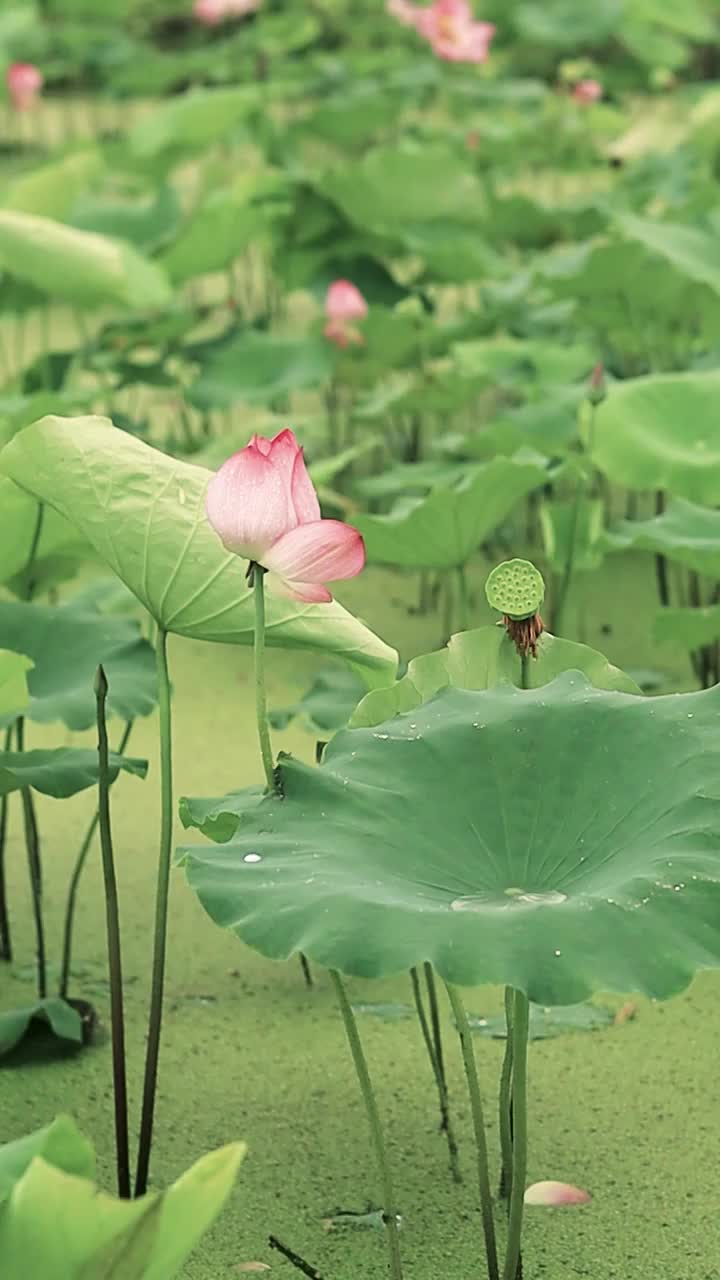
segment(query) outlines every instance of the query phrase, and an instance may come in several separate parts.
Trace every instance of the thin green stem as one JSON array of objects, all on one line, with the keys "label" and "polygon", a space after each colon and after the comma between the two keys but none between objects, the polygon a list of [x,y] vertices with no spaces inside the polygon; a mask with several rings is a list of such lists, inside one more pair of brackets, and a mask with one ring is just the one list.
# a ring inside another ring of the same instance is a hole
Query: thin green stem
[{"label": "thin green stem", "polygon": [[[31,894],[36,940],[37,986],[38,999],[47,998],[47,976],[46,953],[42,901],[42,862],[38,828],[32,795],[29,787],[23,787],[21,793],[24,833],[31,889]],[[16,723],[16,740],[18,752],[22,753],[25,749],[24,726],[24,718],[20,717]]]},{"label": "thin green stem", "polygon": [[[72,947],[75,915],[79,886],[87,859],[99,822],[99,811],[97,811],[90,822],[79,850],[72,873],[68,890],[63,931],[63,943],[59,992],[60,998],[67,999],[69,985],[72,956]],[[127,721],[117,749],[117,755],[122,755],[127,747],[134,721]]]},{"label": "thin green stem", "polygon": [[446,982],[448,994],[459,1034],[471,1108],[478,1163],[478,1182],[489,1280],[498,1280],[499,1274],[487,1149],[482,1100],[480,1091],[471,1032],[463,1002],[457,987]]},{"label": "thin green stem", "polygon": [[277,790],[274,772],[273,755],[268,721],[264,658],[265,654],[265,617],[264,570],[255,564],[252,568],[255,607],[254,656],[256,697],[256,711],[258,735],[263,766],[269,792]]},{"label": "thin green stem", "polygon": [[331,969],[330,975],[334,985],[348,1041],[367,1114],[381,1179],[383,1196],[383,1215],[388,1245],[390,1272],[391,1280],[402,1280],[403,1274],[399,1243],[397,1216],[392,1178],[379,1112],[354,1015],[339,972]]},{"label": "thin green stem", "polygon": [[147,1189],[153,1129],[163,1004],[170,872],[171,866],[173,824],[172,728],[170,684],[167,657],[167,632],[158,625],[156,644],[160,743],[161,751],[161,831],[158,864],[151,994],[140,1134],[135,1189],[135,1197],[143,1195]]},{"label": "thin green stem", "polygon": [[510,1198],[512,1184],[512,1154],[513,1146],[511,1109],[512,1105],[513,1040],[512,1033],[513,993],[512,987],[505,987],[505,998],[506,1039],[499,1094],[499,1129],[502,1158],[502,1166],[499,1193],[502,1199]]},{"label": "thin green stem", "polygon": [[31,543],[25,569],[27,579],[25,584],[24,595],[25,600],[29,602],[33,599],[37,584],[32,575],[36,561],[44,520],[45,508],[43,502],[38,505]]},{"label": "thin green stem", "polygon": [[443,646],[449,640],[453,632],[455,612],[454,611],[454,602],[453,579],[452,570],[446,570],[444,574],[443,613],[443,635],[442,640]]},{"label": "thin green stem", "polygon": [[[583,466],[577,480],[570,524],[567,554],[562,578],[557,594],[552,621],[552,631],[559,636],[562,631],[569,592],[574,576],[580,515],[583,499],[587,496],[588,482]],[[588,462],[592,455],[594,444],[597,405],[590,403],[590,417],[588,431],[588,448],[587,452]]]},{"label": "thin green stem", "polygon": [[108,737],[106,719],[107,681],[103,668],[99,665],[95,683],[97,728],[98,732],[98,807],[106,912],[106,921],[110,991],[117,1176],[119,1198],[130,1199],[131,1193],[129,1153],[128,1120],[121,944],[118,896],[114,860],[109,799],[110,786]]},{"label": "thin green stem", "polygon": [[456,573],[458,588],[457,596],[458,602],[458,627],[460,631],[467,631],[469,624],[469,606],[465,566],[458,566]]},{"label": "thin green stem", "polygon": [[434,1048],[437,1061],[439,1075],[444,1085],[446,1085],[446,1079],[439,1010],[435,980],[432,965],[426,961],[423,966],[424,973],[428,996]]},{"label": "thin green stem", "polygon": [[[12,962],[12,940],[7,895],[6,865],[5,859],[7,836],[8,812],[8,796],[4,795],[0,800],[0,960]],[[11,749],[13,729],[12,724],[5,731],[3,748],[6,752]]]},{"label": "thin green stem", "polygon": [[526,994],[516,990],[514,994],[512,1019],[513,1061],[512,1115],[513,1121],[513,1170],[509,1212],[507,1250],[502,1280],[516,1280],[521,1256],[521,1244],[527,1164],[527,1059],[529,1016],[529,1003]]},{"label": "thin green stem", "polygon": [[520,687],[523,689],[530,689],[530,658],[528,654],[521,654],[521,683]]},{"label": "thin green stem", "polygon": [[423,1039],[434,1076],[438,1093],[441,1120],[440,1129],[446,1136],[448,1148],[450,1172],[454,1182],[458,1184],[462,1183],[462,1176],[459,1169],[458,1148],[451,1121],[449,1109],[449,1096],[446,1080],[440,1070],[434,1044],[423,1001],[418,971],[414,966],[410,971],[410,975],[415,1005]]}]

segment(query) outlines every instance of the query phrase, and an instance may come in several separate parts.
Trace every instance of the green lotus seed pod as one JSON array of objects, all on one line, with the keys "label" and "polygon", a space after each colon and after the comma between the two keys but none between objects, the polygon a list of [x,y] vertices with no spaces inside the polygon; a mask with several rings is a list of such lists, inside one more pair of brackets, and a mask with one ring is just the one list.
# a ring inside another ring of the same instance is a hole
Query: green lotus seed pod
[{"label": "green lotus seed pod", "polygon": [[532,563],[518,558],[500,564],[491,572],[486,582],[485,590],[488,601],[493,608],[514,620],[519,620],[531,617],[539,610],[544,598],[545,584],[542,576]]}]

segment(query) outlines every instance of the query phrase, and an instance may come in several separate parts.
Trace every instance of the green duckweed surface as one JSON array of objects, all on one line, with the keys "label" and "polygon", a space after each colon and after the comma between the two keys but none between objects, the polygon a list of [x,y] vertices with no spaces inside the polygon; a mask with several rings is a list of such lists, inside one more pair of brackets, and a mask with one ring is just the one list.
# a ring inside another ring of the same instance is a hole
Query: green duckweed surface
[{"label": "green duckweed surface", "polygon": [[[364,1116],[328,977],[318,972],[314,990],[305,990],[297,963],[273,965],[210,925],[177,871],[173,878],[166,1009],[152,1177],[157,1186],[173,1178],[203,1152],[238,1136],[251,1148],[230,1206],[183,1273],[188,1280],[231,1280],[250,1262],[266,1262],[277,1279],[299,1274],[267,1246],[271,1232],[317,1266],[324,1280],[374,1280],[387,1274],[381,1231],[326,1228],[323,1221],[339,1210],[363,1211],[379,1204],[377,1179]],[[720,975],[702,975],[685,995],[661,1007],[639,1002],[635,1018],[616,1028],[533,1043],[530,1061],[531,1141],[529,1179],[566,1179],[592,1191],[592,1205],[571,1211],[528,1210],[526,1280],[647,1280],[713,1280],[720,1275],[717,1043],[720,1020]],[[407,1280],[467,1280],[484,1275],[469,1114],[454,1032],[445,1016],[447,1055],[465,1184],[452,1185],[437,1121],[434,1087],[416,1022],[363,1016],[360,1021],[395,1167]],[[259,779],[252,716],[250,652],[172,641],[177,794],[217,794]],[[132,1115],[139,1113],[150,957],[158,815],[155,723],[140,724],[132,748],[152,760],[148,783],[122,778],[112,795],[124,936]],[[112,1186],[112,1109],[110,1049],[107,1037],[97,1047],[57,1064],[6,1067],[0,1076],[0,1138],[7,1140],[43,1123],[59,1111],[71,1110],[99,1148],[101,1179]],[[684,656],[653,647],[649,639],[655,603],[650,557],[616,562],[592,583],[600,589],[577,633],[627,667],[660,669],[669,687],[687,687],[689,667]],[[395,575],[371,572],[341,595],[408,657],[436,643],[439,621],[409,614],[416,584]],[[63,902],[68,873],[94,802],[87,794],[70,802],[41,803],[50,955],[58,959]],[[72,990],[94,1001],[104,1022],[109,1015],[99,858],[94,856],[81,893]],[[32,936],[17,805],[13,805],[10,842],[16,957],[13,973],[0,973],[1,1003],[11,1008],[32,994]],[[270,654],[271,703],[285,706],[305,686],[315,664],[306,656]],[[497,1169],[494,1103],[503,1045],[476,1040]],[[409,981],[350,984],[355,1001],[408,1002]],[[475,1013],[498,1012],[502,996],[496,988],[467,992],[467,1006]],[[275,737],[277,746],[311,758],[313,741],[295,727]],[[472,573],[477,619],[490,620],[482,598],[483,568]],[[58,741],[58,734],[32,729],[31,742]]]}]

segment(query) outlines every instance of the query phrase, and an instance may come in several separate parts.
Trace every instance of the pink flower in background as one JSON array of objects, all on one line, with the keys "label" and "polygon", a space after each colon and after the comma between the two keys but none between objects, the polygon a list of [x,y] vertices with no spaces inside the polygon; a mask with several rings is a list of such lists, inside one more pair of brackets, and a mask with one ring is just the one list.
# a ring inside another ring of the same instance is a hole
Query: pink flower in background
[{"label": "pink flower in background", "polygon": [[487,59],[490,43],[496,31],[494,24],[475,21],[469,0],[435,0],[430,6],[418,7],[405,0],[386,0],[386,11],[405,25],[414,27],[418,33],[427,40],[436,56],[448,61],[480,63]]},{"label": "pink flower in background", "polygon": [[205,25],[210,26],[218,25],[227,18],[227,5],[226,0],[194,0],[192,13],[196,20]]},{"label": "pink flower in background", "polygon": [[541,1181],[528,1187],[524,1195],[524,1204],[533,1206],[562,1207],[586,1204],[592,1200],[589,1193],[570,1184],[554,1181]]},{"label": "pink flower in background", "polygon": [[258,564],[268,571],[267,584],[274,593],[309,602],[329,602],[333,598],[324,583],[357,576],[365,565],[364,541],[357,530],[337,520],[322,519],[318,499],[304,461],[303,452],[291,430],[286,429],[271,440],[255,434],[247,446],[227,460],[212,478],[207,489],[206,506],[207,519],[227,550]]},{"label": "pink flower in background", "polygon": [[599,81],[592,79],[584,79],[577,82],[573,89],[572,96],[575,101],[584,105],[588,105],[596,102],[602,98],[603,92],[603,88]]},{"label": "pink flower in background", "polygon": [[325,300],[325,310],[327,321],[323,331],[326,338],[341,348],[345,348],[350,344],[362,344],[364,340],[361,333],[351,322],[365,318],[368,311],[367,303],[362,294],[350,281],[340,279],[329,285]]},{"label": "pink flower in background", "polygon": [[474,20],[469,0],[437,0],[428,8],[422,9],[417,20],[417,31],[428,40],[434,53],[443,60],[451,61],[480,63],[487,59],[491,42],[496,30],[493,24]]},{"label": "pink flower in background", "polygon": [[13,106],[18,111],[30,109],[34,104],[43,86],[44,78],[40,70],[31,63],[12,63],[6,72],[6,87]]},{"label": "pink flower in background", "polygon": [[193,16],[200,22],[208,26],[215,26],[229,19],[242,17],[257,10],[263,0],[194,0],[193,9]]}]

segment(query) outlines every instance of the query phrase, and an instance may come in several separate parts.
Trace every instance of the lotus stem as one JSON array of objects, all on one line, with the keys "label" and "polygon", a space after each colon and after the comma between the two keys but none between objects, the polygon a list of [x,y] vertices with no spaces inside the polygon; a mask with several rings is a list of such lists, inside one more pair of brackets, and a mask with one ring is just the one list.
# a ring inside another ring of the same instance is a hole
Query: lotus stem
[{"label": "lotus stem", "polygon": [[111,1009],[113,1075],[118,1193],[121,1199],[131,1199],[128,1121],[121,943],[118,896],[114,860],[109,799],[110,784],[109,773],[109,751],[106,719],[107,681],[103,668],[99,665],[95,683],[98,741],[98,810],[106,911],[106,921]]},{"label": "lotus stem", "polygon": [[[4,795],[0,800],[0,959],[8,962],[12,962],[12,941],[7,896],[6,863],[5,859],[7,836],[8,806],[8,796]],[[13,726],[11,725],[5,730],[3,750],[7,751],[11,749]]]},{"label": "lotus stem", "polygon": [[[73,936],[75,915],[79,885],[93,840],[98,827],[100,815],[98,810],[90,822],[78,853],[69,884],[63,931],[63,944],[59,990],[60,998],[67,999],[71,969]],[[127,747],[134,721],[127,721],[117,749],[117,754],[122,756]]]},{"label": "lotus stem", "polygon": [[141,1122],[135,1189],[135,1197],[146,1193],[152,1142],[163,1005],[170,871],[171,866],[173,823],[172,735],[171,695],[167,656],[167,632],[158,624],[156,643],[156,650],[161,761],[161,829],[157,880],[152,981]]},{"label": "lotus stem", "polygon": [[448,994],[459,1035],[469,1095],[477,1154],[478,1180],[488,1274],[489,1280],[498,1280],[499,1272],[485,1130],[483,1109],[471,1032],[465,1008],[458,988],[446,982]]},{"label": "lotus stem", "polygon": [[466,574],[464,564],[457,567],[456,573],[458,588],[457,596],[458,602],[457,623],[459,631],[467,631],[469,624],[469,606]]},{"label": "lotus stem", "polygon": [[514,993],[512,987],[505,987],[505,998],[506,1039],[499,1094],[499,1128],[502,1158],[502,1165],[499,1192],[500,1198],[506,1199],[510,1196],[512,1184],[513,1141],[512,1132],[512,1086],[513,1052],[512,1018]]},{"label": "lotus stem", "polygon": [[[39,1000],[47,997],[47,977],[46,954],[42,901],[42,867],[41,852],[38,828],[34,804],[30,788],[23,786],[21,793],[24,833],[31,889],[32,904],[36,939],[37,990]],[[20,717],[16,723],[16,735],[17,749],[21,754],[24,750],[24,718]]]},{"label": "lotus stem", "polygon": [[446,1136],[448,1148],[450,1171],[454,1182],[458,1184],[462,1182],[458,1158],[458,1148],[449,1113],[449,1097],[445,1076],[441,1072],[423,1001],[418,970],[413,966],[410,973],[415,1005],[423,1039],[433,1072],[438,1092],[441,1122],[440,1129]]},{"label": "lotus stem", "polygon": [[512,1182],[509,1212],[507,1249],[502,1280],[516,1280],[521,1259],[521,1243],[527,1163],[527,1057],[529,1022],[529,1004],[527,996],[522,992],[514,991],[512,1020],[513,1059],[512,1111],[513,1130],[512,1149]]},{"label": "lotus stem", "polygon": [[254,563],[251,568],[255,605],[254,655],[257,725],[261,756],[267,784],[268,791],[272,792],[277,790],[268,718],[265,673],[265,620],[264,569]]},{"label": "lotus stem", "polygon": [[339,972],[331,969],[330,975],[334,985],[347,1037],[366,1110],[381,1178],[383,1195],[383,1219],[386,1229],[391,1280],[404,1280],[400,1253],[397,1215],[391,1170],[388,1160],[380,1116],[355,1018]]}]

